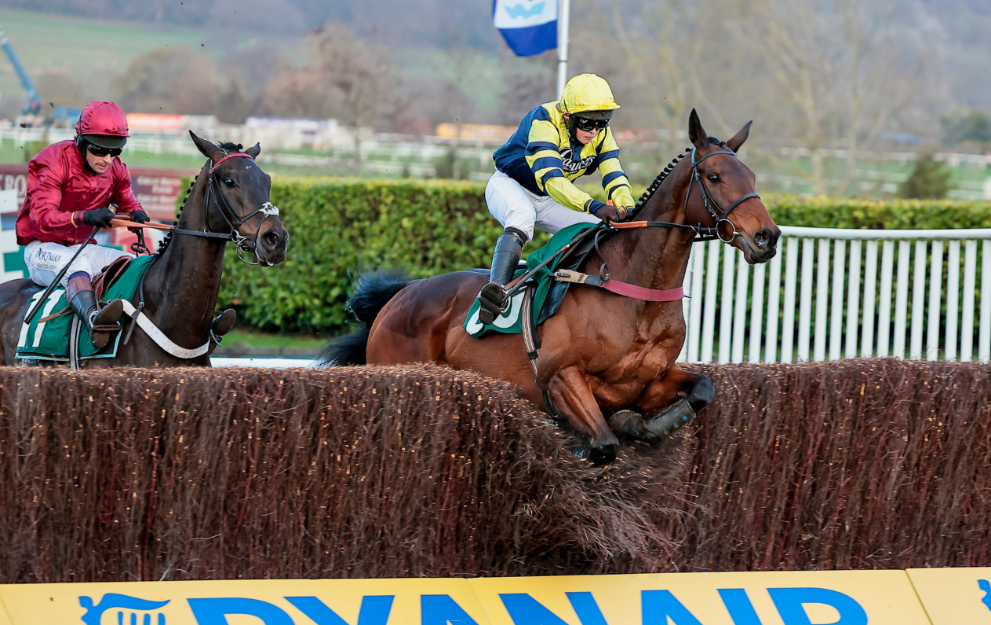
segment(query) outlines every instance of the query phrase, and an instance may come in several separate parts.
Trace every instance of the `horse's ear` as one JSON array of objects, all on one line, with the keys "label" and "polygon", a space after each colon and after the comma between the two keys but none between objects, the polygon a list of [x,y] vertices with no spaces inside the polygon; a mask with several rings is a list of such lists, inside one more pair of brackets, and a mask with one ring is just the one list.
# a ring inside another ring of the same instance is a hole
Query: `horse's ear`
[{"label": "horse's ear", "polygon": [[689,122],[689,129],[688,134],[691,142],[697,149],[704,149],[708,142],[708,135],[702,126],[698,115],[694,107],[690,113]]},{"label": "horse's ear", "polygon": [[255,145],[243,151],[254,159],[257,158],[260,153],[261,149],[260,147],[260,143],[256,143]]},{"label": "horse's ear", "polygon": [[749,136],[750,128],[753,122],[750,121],[734,136],[725,143],[733,152],[738,152],[739,149]]},{"label": "horse's ear", "polygon": [[189,133],[193,142],[204,156],[214,161],[219,160],[219,156],[222,151],[223,150],[211,142],[201,138],[196,135],[190,129]]}]

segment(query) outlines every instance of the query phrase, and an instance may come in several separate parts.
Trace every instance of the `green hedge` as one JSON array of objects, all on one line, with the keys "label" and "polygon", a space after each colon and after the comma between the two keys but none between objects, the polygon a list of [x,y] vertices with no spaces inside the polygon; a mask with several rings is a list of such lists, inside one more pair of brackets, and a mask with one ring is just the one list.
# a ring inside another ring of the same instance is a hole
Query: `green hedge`
[{"label": "green hedge", "polygon": [[[241,323],[265,329],[289,332],[316,332],[329,337],[346,331],[350,320],[343,307],[350,291],[351,278],[358,270],[385,267],[405,267],[415,278],[468,268],[489,266],[492,248],[502,229],[484,207],[484,183],[444,181],[392,181],[337,179],[274,178],[271,200],[281,209],[282,219],[291,236],[288,259],[274,268],[251,267],[237,261],[232,247],[228,248],[220,306],[234,305],[239,311]],[[991,202],[939,201],[870,201],[769,194],[763,199],[778,224],[821,227],[922,229],[991,227]],[[543,234],[527,246],[528,253],[547,240]]]},{"label": "green hedge", "polygon": [[934,200],[876,200],[842,199],[823,197],[803,197],[773,193],[764,197],[764,201],[772,216],[779,225],[838,228],[867,229],[922,229],[991,228],[991,202],[984,201]]},{"label": "green hedge", "polygon": [[[292,332],[317,332],[328,336],[346,331],[350,318],[342,307],[350,292],[352,276],[359,270],[386,267],[405,267],[413,277],[425,277],[445,272],[488,265],[493,246],[502,229],[489,215],[484,205],[484,183],[440,181],[385,181],[275,178],[271,198],[280,209],[283,222],[290,233],[290,251],[286,262],[267,270],[237,262],[232,248],[228,249],[220,305],[235,305],[242,323],[265,329]],[[547,241],[544,235],[528,246],[528,252]]]}]

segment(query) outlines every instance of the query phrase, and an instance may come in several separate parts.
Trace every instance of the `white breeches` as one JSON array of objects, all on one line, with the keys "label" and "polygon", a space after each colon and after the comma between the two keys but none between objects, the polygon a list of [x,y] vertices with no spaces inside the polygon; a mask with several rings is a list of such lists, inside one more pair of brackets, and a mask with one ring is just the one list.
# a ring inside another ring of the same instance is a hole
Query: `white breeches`
[{"label": "white breeches", "polygon": [[498,170],[490,177],[485,190],[485,198],[489,212],[505,228],[512,227],[524,232],[529,240],[533,238],[535,226],[541,230],[553,234],[566,227],[579,223],[599,223],[599,219],[592,215],[565,207],[549,197],[537,196],[523,187],[516,181]]},{"label": "white breeches", "polygon": [[[77,251],[81,245],[66,246],[56,243],[48,242],[44,243],[36,240],[28,244],[24,251],[25,261],[32,281],[42,286],[48,286]],[[99,246],[91,243],[78,256],[59,282],[64,287],[69,276],[80,271],[87,273],[91,278],[119,257],[135,257],[132,254],[111,248]]]}]

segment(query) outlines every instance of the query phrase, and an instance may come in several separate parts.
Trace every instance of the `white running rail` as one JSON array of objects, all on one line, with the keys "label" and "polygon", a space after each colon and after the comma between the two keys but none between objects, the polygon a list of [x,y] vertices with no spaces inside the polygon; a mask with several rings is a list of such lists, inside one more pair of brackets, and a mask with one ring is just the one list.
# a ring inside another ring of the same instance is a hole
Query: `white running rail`
[{"label": "white running rail", "polygon": [[716,241],[694,245],[685,279],[687,336],[680,361],[708,363],[800,362],[890,356],[915,360],[991,361],[991,229],[957,230],[855,230],[782,226],[777,255],[768,263],[750,267],[739,251]]}]

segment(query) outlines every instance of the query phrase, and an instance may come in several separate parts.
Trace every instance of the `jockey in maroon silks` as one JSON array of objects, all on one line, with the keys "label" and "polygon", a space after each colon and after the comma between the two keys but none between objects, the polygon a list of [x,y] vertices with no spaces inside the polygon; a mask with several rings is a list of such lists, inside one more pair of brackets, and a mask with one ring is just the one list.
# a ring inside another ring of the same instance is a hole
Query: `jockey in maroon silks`
[{"label": "jockey in maroon silks", "polygon": [[[54,143],[42,150],[30,163],[26,198],[16,221],[17,243],[25,246],[25,260],[32,281],[48,287],[97,226],[107,228],[116,213],[128,214],[133,222],[146,223],[149,218],[133,195],[129,170],[118,158],[129,134],[124,112],[112,102],[91,102],[84,108],[76,125],[77,138]],[[117,258],[134,255],[111,248],[90,244],[85,247],[69,268],[61,282],[66,288],[66,297],[72,309],[86,324],[97,348],[105,346],[112,331],[120,329],[119,320],[123,313],[122,301],[116,299],[100,309],[95,299],[91,284],[91,278]]]}]

